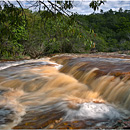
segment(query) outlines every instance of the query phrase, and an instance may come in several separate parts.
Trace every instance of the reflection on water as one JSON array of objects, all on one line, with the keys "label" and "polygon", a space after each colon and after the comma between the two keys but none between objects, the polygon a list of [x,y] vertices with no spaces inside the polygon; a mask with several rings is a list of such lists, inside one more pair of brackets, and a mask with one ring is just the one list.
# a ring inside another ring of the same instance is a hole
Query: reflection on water
[{"label": "reflection on water", "polygon": [[129,117],[130,105],[129,106],[130,100],[130,64],[129,59],[111,58],[99,58],[95,57],[91,58],[84,55],[84,57],[79,57],[72,55],[74,56],[59,56],[53,57],[50,59],[64,65],[59,65],[53,62],[51,62],[47,59],[31,60],[25,63],[22,62],[18,63],[17,61],[17,66],[12,65],[9,63],[1,63],[1,66],[5,65],[0,72],[0,124],[1,124],[0,128],[14,128],[18,129],[22,128],[26,129],[30,128],[34,129],[47,128],[58,128],[62,129],[67,128],[76,128],[74,129],[83,128],[111,128],[115,123],[115,121]]}]

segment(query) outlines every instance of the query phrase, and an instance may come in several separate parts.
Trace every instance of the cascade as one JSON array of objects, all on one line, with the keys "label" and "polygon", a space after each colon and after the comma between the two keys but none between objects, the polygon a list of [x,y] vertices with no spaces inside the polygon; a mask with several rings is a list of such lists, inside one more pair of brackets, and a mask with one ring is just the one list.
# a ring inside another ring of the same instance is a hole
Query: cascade
[{"label": "cascade", "polygon": [[130,115],[130,62],[129,57],[122,58],[116,57],[101,56],[97,57],[97,55],[88,55],[61,55],[52,57],[51,59],[47,58],[40,59],[27,61],[22,61],[15,63],[1,63],[0,78],[0,117],[1,115],[0,124],[0,128],[4,128],[7,129],[11,128],[16,129],[34,129],[47,128],[45,129],[54,128],[56,129],[73,128],[77,129],[82,128],[117,128],[115,125],[118,120],[123,120],[127,119]]}]

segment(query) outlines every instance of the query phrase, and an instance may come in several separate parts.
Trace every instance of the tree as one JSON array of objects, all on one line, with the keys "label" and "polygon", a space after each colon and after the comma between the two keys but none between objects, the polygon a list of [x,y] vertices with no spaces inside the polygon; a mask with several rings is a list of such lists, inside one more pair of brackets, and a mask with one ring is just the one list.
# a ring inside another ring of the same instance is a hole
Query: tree
[{"label": "tree", "polygon": [[121,8],[119,8],[119,12],[122,13],[123,11],[123,9]]},{"label": "tree", "polygon": [[101,8],[100,13],[103,14],[103,10]]},{"label": "tree", "polygon": [[24,16],[23,16],[21,11],[20,9],[15,7],[14,5],[10,3],[9,5],[5,3],[4,4],[3,8],[4,9],[0,10],[0,56],[1,58],[4,54],[5,57],[14,56],[16,56],[17,52],[20,51],[22,52],[22,48],[23,48],[22,44],[25,39],[26,39],[27,33],[25,28],[26,24]]},{"label": "tree", "polygon": [[[48,1],[41,0],[37,0],[35,1],[26,1],[27,2],[28,2],[28,7],[27,7],[28,9],[33,7],[34,8],[38,10],[39,12],[43,9],[52,13],[53,14],[57,13],[58,12],[62,13],[66,15],[69,15],[68,11],[69,12],[71,12],[67,9],[70,9],[74,7],[74,1],[72,0],[66,0],[68,1],[64,0],[66,1],[62,0],[61,1],[57,0],[53,1],[47,0]],[[104,4],[107,1],[105,0],[92,0],[89,5],[90,7],[90,8],[94,9],[94,11],[98,10],[100,5]],[[22,5],[24,4],[22,4],[24,1],[20,1],[16,0],[17,3],[23,12],[24,12],[24,8],[23,10],[24,7]],[[1,6],[3,3],[3,5],[6,4],[12,4],[14,3],[10,0],[8,1],[2,1],[0,2]]]},{"label": "tree", "polygon": [[107,1],[105,0],[95,0],[97,1],[93,0],[92,1],[89,5],[93,10],[94,8],[94,11],[98,10],[101,5],[102,4],[103,4]]},{"label": "tree", "polygon": [[[7,1],[6,0],[4,1],[0,1],[0,58],[3,56],[9,57],[12,56],[16,57],[15,56],[21,53],[24,54],[27,52],[29,47],[33,47],[32,48],[30,52],[36,53],[31,57],[36,57],[39,55],[43,54],[43,51],[52,52],[64,52],[69,50],[65,49],[69,46],[76,49],[77,47],[76,48],[77,41],[82,41],[82,42],[86,47],[88,45],[81,40],[85,39],[87,43],[92,40],[89,39],[87,42],[85,37],[81,35],[81,31],[82,32],[86,34],[83,29],[80,28],[82,27],[77,25],[77,21],[74,25],[70,25],[70,23],[74,22],[73,15],[71,18],[71,12],[68,10],[74,7],[74,1],[70,0],[68,1],[60,0],[62,1],[57,0],[53,1],[49,0],[45,1],[44,0],[28,1],[28,7],[23,7],[25,1],[19,1],[17,0],[12,2],[11,0]],[[101,4],[104,4],[105,0],[97,0],[96,5],[94,0],[90,3],[90,7],[94,9],[98,9]],[[57,50],[58,47],[53,50],[49,51],[51,46],[54,45],[61,46],[59,50]],[[36,12],[29,12],[30,7],[31,8],[36,9]],[[62,19],[58,18],[58,14],[62,14],[66,17],[62,17]],[[65,40],[60,44],[61,38]],[[29,21],[34,21],[32,22],[34,26],[31,26],[31,22]],[[46,33],[46,29],[48,29],[49,33]],[[67,30],[63,29],[65,25]],[[62,29],[67,31],[63,33]],[[38,46],[37,50],[36,51],[36,46]],[[31,15],[34,18],[30,18]],[[58,28],[60,31],[57,31]],[[54,31],[53,33],[50,31]],[[63,34],[63,36],[61,35],[59,34]],[[45,41],[44,43],[43,45],[43,41]],[[50,48],[48,45],[50,44]],[[34,52],[35,48],[36,52]],[[71,44],[74,43],[75,45]],[[38,23],[41,22],[41,24]]]},{"label": "tree", "polygon": [[[78,19],[82,24],[84,27],[84,25],[88,27],[88,28],[93,30],[98,34],[99,38],[103,39],[100,43],[97,39],[95,42],[97,46],[95,47],[100,51],[112,51],[125,50],[129,50],[130,42],[130,12],[129,10],[123,11],[122,12],[118,10],[118,12],[116,12],[111,9],[109,11],[99,14],[93,14],[86,16],[80,15],[79,14]],[[106,46],[106,47],[103,46],[107,45]]]}]

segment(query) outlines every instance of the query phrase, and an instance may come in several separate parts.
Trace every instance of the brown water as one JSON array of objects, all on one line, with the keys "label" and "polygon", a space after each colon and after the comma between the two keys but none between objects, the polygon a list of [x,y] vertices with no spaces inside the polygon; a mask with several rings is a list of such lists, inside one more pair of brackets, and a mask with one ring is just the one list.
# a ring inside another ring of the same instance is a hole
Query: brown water
[{"label": "brown water", "polygon": [[[1,66],[0,75],[0,128],[14,128],[18,129],[21,128],[26,129],[30,128],[34,129],[45,128],[47,129],[52,128],[58,129],[71,128],[79,129],[77,128],[111,128],[115,125],[117,120],[124,120],[130,116],[130,62],[129,57],[114,56],[88,55],[74,55],[66,56],[68,55],[58,56],[52,57],[50,61],[48,58],[38,59],[40,60],[33,60],[17,62],[5,62],[0,63]],[[57,62],[58,64],[51,61]]]}]

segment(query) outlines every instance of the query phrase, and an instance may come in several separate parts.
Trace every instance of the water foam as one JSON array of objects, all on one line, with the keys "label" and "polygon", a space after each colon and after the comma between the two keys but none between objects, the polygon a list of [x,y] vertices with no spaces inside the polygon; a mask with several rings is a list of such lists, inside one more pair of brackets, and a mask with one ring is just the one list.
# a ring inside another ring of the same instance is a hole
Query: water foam
[{"label": "water foam", "polygon": [[38,63],[39,61],[39,65],[44,65],[53,64],[55,67],[56,68],[59,70],[61,67],[62,69],[62,65],[60,65],[56,63],[49,61],[49,58],[42,58],[40,59],[36,59],[32,60],[34,59],[29,60],[15,61],[14,61],[0,62],[0,70],[6,69],[13,66],[21,65],[29,63]]},{"label": "water foam", "polygon": [[97,120],[101,121],[100,120],[104,121],[108,120],[107,121],[109,120],[110,121],[121,119],[122,119],[124,115],[121,114],[120,111],[111,105],[102,103],[96,103],[91,102],[87,103],[78,104],[76,105],[80,108],[78,109],[67,109],[66,119],[69,120],[86,120],[84,119],[91,120]]},{"label": "water foam", "polygon": [[25,107],[21,105],[17,99],[21,96],[23,95],[23,91],[19,90],[8,89],[0,87],[0,95],[1,93],[0,98],[0,118],[1,116],[0,123],[0,129],[7,129],[11,128],[16,125],[21,121],[21,115],[22,117],[25,113]]}]

